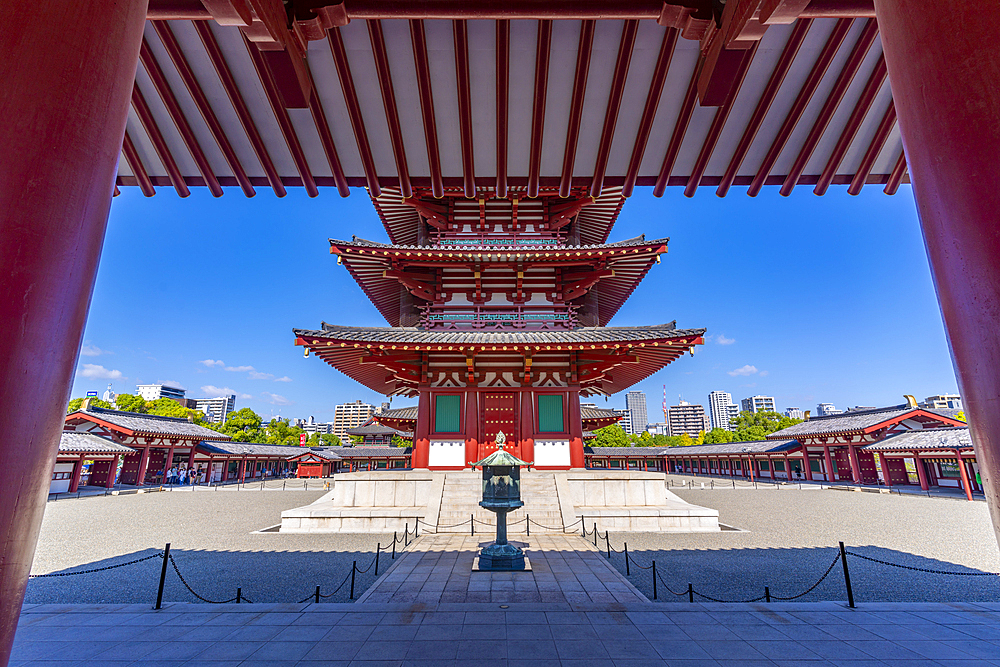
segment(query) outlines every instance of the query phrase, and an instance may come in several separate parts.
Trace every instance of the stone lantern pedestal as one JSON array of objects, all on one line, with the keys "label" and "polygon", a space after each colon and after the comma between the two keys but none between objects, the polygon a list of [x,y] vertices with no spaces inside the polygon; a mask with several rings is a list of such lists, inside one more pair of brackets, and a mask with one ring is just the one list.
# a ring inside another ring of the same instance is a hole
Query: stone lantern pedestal
[{"label": "stone lantern pedestal", "polygon": [[507,541],[507,530],[506,517],[508,513],[523,506],[520,496],[520,466],[530,464],[515,457],[504,450],[505,436],[502,432],[496,435],[497,450],[482,460],[471,464],[475,467],[483,467],[483,491],[480,506],[497,514],[497,529],[495,541],[481,550],[475,569],[482,571],[524,571],[527,567],[527,560],[522,550]]}]

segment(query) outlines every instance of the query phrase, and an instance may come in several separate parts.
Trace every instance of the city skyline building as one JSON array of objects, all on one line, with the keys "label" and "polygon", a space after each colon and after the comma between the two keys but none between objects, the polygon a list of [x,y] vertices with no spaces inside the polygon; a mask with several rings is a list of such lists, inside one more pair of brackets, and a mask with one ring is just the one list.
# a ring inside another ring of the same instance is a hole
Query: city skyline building
[{"label": "city skyline building", "polygon": [[829,403],[819,403],[817,406],[817,416],[828,416],[842,414],[843,412],[842,410],[838,410],[833,404]]},{"label": "city skyline building", "polygon": [[364,402],[360,399],[353,402],[335,406],[334,418],[331,432],[343,441],[349,441],[347,430],[359,427],[366,423],[375,413],[375,406]]},{"label": "city skyline building", "polygon": [[631,429],[632,433],[640,433],[645,431],[648,423],[647,404],[645,393],[640,391],[629,391],[625,396],[626,409],[630,411]]},{"label": "city skyline building", "polygon": [[620,409],[617,408],[612,410],[621,417],[618,423],[627,435],[631,435],[635,432],[633,428],[632,413],[628,408]]},{"label": "city skyline building", "polygon": [[210,421],[214,423],[224,423],[230,413],[235,410],[235,404],[236,396],[232,394],[227,396],[222,396],[211,398],[203,398],[191,399],[194,403],[194,409],[201,411],[206,417]]},{"label": "city skyline building", "polygon": [[784,412],[785,416],[791,419],[804,419],[804,413],[801,408],[795,407],[788,407]]},{"label": "city skyline building", "polygon": [[186,406],[186,390],[181,388],[162,384],[140,384],[136,386],[138,396],[147,401],[154,401],[163,398],[168,398],[176,401]]},{"label": "city skyline building", "polygon": [[703,406],[699,404],[694,404],[681,400],[678,405],[672,406],[668,409],[668,427],[670,436],[678,436],[686,434],[693,438],[698,436],[699,432],[710,430],[709,421]]},{"label": "city skyline building", "polygon": [[728,392],[718,391],[713,391],[708,395],[709,403],[709,414],[711,427],[730,430],[730,421],[738,412],[738,407],[732,401],[732,395]]},{"label": "city skyline building", "polygon": [[754,413],[763,412],[777,412],[774,397],[759,395],[755,395],[741,400],[741,405],[742,411]]},{"label": "city skyline building", "polygon": [[941,394],[933,396],[929,396],[919,406],[930,409],[947,409],[962,410],[964,409],[962,400],[960,394]]}]

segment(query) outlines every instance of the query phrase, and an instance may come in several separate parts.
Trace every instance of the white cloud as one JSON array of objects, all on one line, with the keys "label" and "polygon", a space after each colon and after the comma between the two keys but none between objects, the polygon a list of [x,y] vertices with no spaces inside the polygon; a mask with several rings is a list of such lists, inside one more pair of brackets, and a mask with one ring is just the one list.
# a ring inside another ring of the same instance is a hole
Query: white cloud
[{"label": "white cloud", "polygon": [[96,346],[88,344],[84,344],[81,349],[81,355],[91,357],[95,356],[99,356],[103,354],[111,354],[109,351],[103,350]]},{"label": "white cloud", "polygon": [[274,379],[277,382],[291,382],[292,380],[291,378],[287,376],[282,376],[284,377]]},{"label": "white cloud", "polygon": [[275,394],[268,392],[264,392],[260,395],[268,402],[275,405],[290,405],[294,402],[280,395]]},{"label": "white cloud", "polygon": [[254,380],[271,379],[274,377],[273,374],[260,372],[255,370],[249,371],[249,378]]},{"label": "white cloud", "polygon": [[101,365],[91,364],[83,364],[83,368],[79,373],[80,376],[91,379],[109,379],[111,380],[124,379],[123,374],[118,370],[110,370]]},{"label": "white cloud", "polygon": [[724,334],[718,334],[715,338],[715,342],[720,345],[730,345],[736,342],[735,339],[725,337]]},{"label": "white cloud", "polygon": [[209,368],[219,366],[224,366],[224,362],[221,360],[206,359],[197,362]]},{"label": "white cloud", "polygon": [[765,377],[768,375],[768,371],[761,371],[759,374],[760,377]]},{"label": "white cloud", "polygon": [[749,364],[742,367],[728,372],[729,376],[748,376],[753,375],[758,373],[758,369],[754,366]]},{"label": "white cloud", "polygon": [[224,370],[232,372],[249,372],[255,370],[253,366],[246,365],[244,366],[225,366]]},{"label": "white cloud", "polygon": [[228,387],[219,387],[211,385],[200,386],[201,391],[208,397],[212,398],[222,396],[226,396],[234,394],[240,399],[245,400],[252,399],[253,395],[238,392]]}]

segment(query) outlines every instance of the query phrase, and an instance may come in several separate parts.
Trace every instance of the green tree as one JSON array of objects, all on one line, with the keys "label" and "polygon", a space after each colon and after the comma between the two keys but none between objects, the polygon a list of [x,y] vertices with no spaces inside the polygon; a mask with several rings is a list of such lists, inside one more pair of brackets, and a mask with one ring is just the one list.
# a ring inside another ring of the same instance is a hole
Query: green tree
[{"label": "green tree", "polygon": [[622,428],[617,424],[613,424],[594,431],[595,437],[593,441],[593,446],[606,447],[625,447],[630,445],[629,438]]},{"label": "green tree", "polygon": [[128,394],[119,394],[116,399],[116,404],[119,410],[137,413],[147,413],[146,401],[141,396]]},{"label": "green tree", "polygon": [[213,426],[214,430],[231,436],[235,442],[265,442],[267,437],[266,430],[262,428],[262,418],[249,408],[243,408],[229,414],[224,424]]},{"label": "green tree", "polygon": [[[75,398],[70,401],[67,408],[67,414],[69,414],[81,410],[84,398]],[[113,406],[109,403],[99,399],[91,397],[90,405],[93,407],[97,407],[111,409]]]},{"label": "green tree", "polygon": [[334,434],[321,434],[320,438],[324,446],[342,446],[342,442],[338,436]]},{"label": "green tree", "polygon": [[684,433],[679,436],[680,440],[679,446],[690,446],[694,444],[693,439],[688,434]]},{"label": "green tree", "polygon": [[168,398],[160,398],[145,404],[145,412],[152,415],[181,418],[192,417],[196,423],[201,423],[204,418],[204,414],[200,411],[187,408],[173,400]]},{"label": "green tree", "polygon": [[359,445],[363,443],[363,436],[352,435],[348,435],[349,438],[352,445]]},{"label": "green tree", "polygon": [[733,434],[731,431],[719,428],[714,428],[704,435],[704,444],[718,444],[733,442]]},{"label": "green tree", "polygon": [[733,429],[733,442],[743,442],[764,440],[767,435],[789,427],[802,421],[789,418],[776,412],[764,411],[754,413],[743,411],[729,423]]}]

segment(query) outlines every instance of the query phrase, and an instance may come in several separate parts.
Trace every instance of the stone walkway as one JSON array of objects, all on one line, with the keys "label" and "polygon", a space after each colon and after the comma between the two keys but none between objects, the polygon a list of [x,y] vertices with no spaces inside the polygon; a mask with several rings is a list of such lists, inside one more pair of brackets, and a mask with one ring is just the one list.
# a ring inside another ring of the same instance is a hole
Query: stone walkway
[{"label": "stone walkway", "polygon": [[530,572],[471,572],[473,561],[479,549],[493,541],[488,537],[480,537],[442,534],[422,536],[358,601],[364,603],[422,603],[427,604],[477,602],[634,603],[643,602],[647,599],[599,554],[593,545],[577,535],[544,534],[511,541],[525,550],[532,568]]},{"label": "stone walkway", "polygon": [[869,667],[883,664],[898,667],[1000,665],[1000,603],[869,603],[852,610],[840,603],[720,604],[588,603],[510,603],[506,609],[495,603],[387,604],[269,604],[215,605],[174,603],[157,612],[144,605],[26,605],[21,618],[11,663],[12,667],[70,667],[83,664],[107,667],[404,667],[615,667],[822,666]]}]

